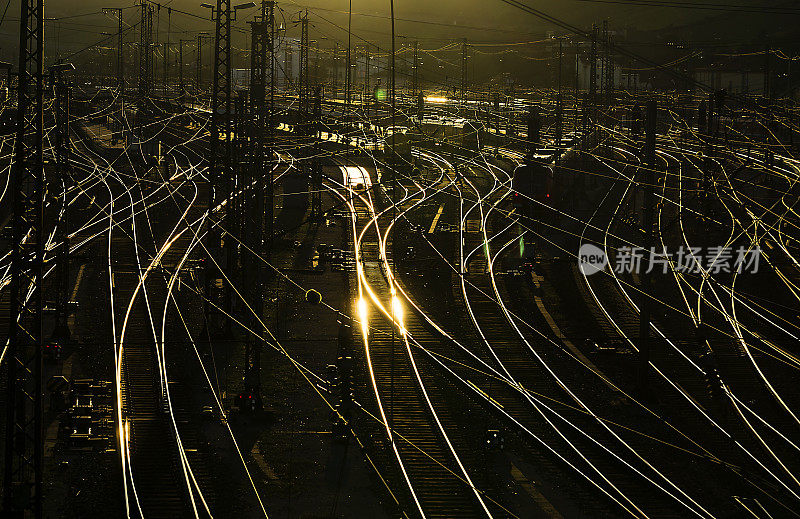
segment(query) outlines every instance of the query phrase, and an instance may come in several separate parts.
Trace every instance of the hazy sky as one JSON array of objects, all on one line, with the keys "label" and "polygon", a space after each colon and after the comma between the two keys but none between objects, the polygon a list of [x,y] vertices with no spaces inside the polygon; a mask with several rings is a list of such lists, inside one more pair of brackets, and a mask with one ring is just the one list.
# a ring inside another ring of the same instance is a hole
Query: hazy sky
[{"label": "hazy sky", "polygon": [[[631,27],[643,30],[653,30],[669,26],[694,28],[692,38],[709,38],[719,34],[722,38],[749,41],[764,32],[789,34],[800,20],[800,8],[796,0],[668,0],[672,3],[713,4],[709,10],[630,5],[644,0],[522,0],[527,4],[576,26],[587,27],[606,18],[613,29]],[[466,37],[472,42],[525,41],[539,38],[548,30],[564,31],[499,0],[395,0],[396,32],[398,36],[432,44]],[[61,56],[104,38],[102,32],[116,33],[116,21],[113,16],[99,14],[100,7],[125,7],[125,24],[135,24],[139,18],[135,0],[46,0],[46,17],[61,19],[47,22],[48,48],[58,47]],[[277,2],[281,9],[281,20],[289,26],[292,34],[297,31],[291,21],[303,7],[310,8],[311,38],[346,41],[346,32],[348,0],[284,0]],[[388,0],[352,0],[354,44],[361,43],[360,38],[386,44],[390,27]],[[161,5],[203,16],[205,20],[176,13],[172,17],[172,40],[191,37],[198,30],[214,31],[208,10],[200,7],[201,0],[164,0]],[[0,56],[8,60],[16,52],[19,10],[19,0],[12,0],[0,32]],[[754,13],[735,13],[713,7],[722,4],[744,6],[786,6],[795,10],[798,14],[770,15]],[[240,12],[235,42],[244,47],[246,22],[258,9]],[[159,20],[161,42],[166,31],[167,12],[163,7],[153,20]],[[137,33],[129,30],[128,41],[139,39]]]},{"label": "hazy sky", "polygon": [[[498,0],[395,0],[396,31],[400,34],[432,37],[441,36],[446,37],[457,31],[470,38],[494,40],[513,39],[524,33],[540,34],[547,29],[556,29],[551,25]],[[632,26],[642,29],[660,28],[671,24],[680,25],[703,19],[717,20],[717,24],[738,24],[745,19],[750,23],[756,24],[776,17],[750,13],[746,14],[712,10],[686,9],[626,5],[627,0],[617,3],[609,3],[581,0],[524,0],[527,4],[572,24],[584,27],[607,17],[612,27]],[[352,0],[354,27],[361,32],[378,34],[389,29],[389,0]],[[279,4],[288,12],[296,12],[302,5],[316,9],[318,15],[344,24],[348,0],[297,0]],[[772,5],[796,6],[796,2],[788,1],[731,0],[730,4],[747,6]],[[693,4],[720,4],[719,0],[692,0]],[[783,21],[797,23],[800,16],[795,16]]]},{"label": "hazy sky", "polygon": [[[552,26],[499,0],[395,0],[396,31],[401,34],[423,37],[450,36],[454,31],[476,39],[512,39],[522,33],[540,33]],[[751,13],[746,15],[709,10],[633,6],[628,2],[644,2],[648,0],[522,0],[527,4],[571,23],[584,26],[607,17],[613,27],[634,26],[644,29],[658,28],[671,24],[679,25],[696,20],[716,17],[735,22],[744,19],[754,23],[765,20],[766,16]],[[389,0],[352,0],[353,20],[354,28],[365,37],[377,37],[389,30]],[[277,2],[288,19],[303,7],[309,7],[313,16],[318,16],[345,25],[348,0],[286,0]],[[74,0],[48,0],[46,8],[49,16],[67,16],[95,10],[101,7],[123,7],[136,5],[134,0],[88,0],[79,2]],[[696,4],[722,4],[752,6],[795,6],[797,2],[790,0],[725,0],[674,0]],[[202,15],[208,11],[200,7],[201,0],[163,0],[162,5]],[[185,26],[201,25],[198,20],[176,15],[174,21]],[[17,17],[19,12],[19,0],[11,0],[10,16]],[[330,24],[320,20],[316,28],[322,31],[336,31]],[[781,23],[798,23],[800,16],[778,18]],[[128,16],[132,21],[135,17],[134,9],[128,9]]]}]

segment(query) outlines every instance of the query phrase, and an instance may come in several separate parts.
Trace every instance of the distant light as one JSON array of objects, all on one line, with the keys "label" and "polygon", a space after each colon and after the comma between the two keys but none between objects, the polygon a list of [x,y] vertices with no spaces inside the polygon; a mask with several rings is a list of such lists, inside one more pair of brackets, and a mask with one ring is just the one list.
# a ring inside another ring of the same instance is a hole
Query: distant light
[{"label": "distant light", "polygon": [[359,318],[361,324],[362,332],[365,336],[367,334],[368,322],[368,309],[367,302],[363,297],[358,299],[357,306]]},{"label": "distant light", "polygon": [[395,296],[392,296],[392,313],[394,320],[399,326],[401,335],[405,335],[406,332],[403,321],[403,309],[402,304],[399,298]]},{"label": "distant light", "polygon": [[207,3],[201,3],[200,5],[201,7],[213,9],[215,7],[211,4]]},{"label": "distant light", "polygon": [[426,96],[424,101],[431,103],[440,104],[445,103],[449,101],[449,99],[445,97],[430,96]]},{"label": "distant light", "polygon": [[75,69],[74,65],[70,62],[68,63],[61,63],[53,65],[50,68],[51,71],[58,72],[62,72],[71,71],[75,70]]},{"label": "distant light", "polygon": [[368,172],[362,166],[344,166],[345,183],[352,189],[358,190],[371,188],[372,182]]},{"label": "distant light", "polygon": [[382,88],[377,88],[374,95],[376,99],[380,101],[384,101],[386,99],[387,95],[386,89]]}]

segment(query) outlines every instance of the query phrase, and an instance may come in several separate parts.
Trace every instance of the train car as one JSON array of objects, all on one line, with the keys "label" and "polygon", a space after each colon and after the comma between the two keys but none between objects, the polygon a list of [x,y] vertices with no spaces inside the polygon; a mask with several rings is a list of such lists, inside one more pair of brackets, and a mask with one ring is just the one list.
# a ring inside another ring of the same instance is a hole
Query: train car
[{"label": "train car", "polygon": [[519,166],[514,170],[512,184],[513,192],[512,196],[513,206],[521,215],[538,219],[543,216],[544,208],[542,204],[552,206],[554,202],[554,177],[553,168],[545,164],[533,162]]}]

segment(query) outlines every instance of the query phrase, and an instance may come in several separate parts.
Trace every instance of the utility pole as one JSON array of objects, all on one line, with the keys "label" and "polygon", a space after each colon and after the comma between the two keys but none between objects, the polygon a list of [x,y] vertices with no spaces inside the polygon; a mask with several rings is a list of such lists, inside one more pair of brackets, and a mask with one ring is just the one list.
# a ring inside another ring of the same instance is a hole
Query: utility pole
[{"label": "utility pole", "polygon": [[322,176],[321,165],[319,157],[315,155],[312,160],[311,175],[311,218],[320,218],[322,215],[322,199],[321,195],[322,185]]},{"label": "utility pole", "polygon": [[[647,255],[652,254],[653,237],[652,232],[654,217],[654,193],[656,160],[655,149],[657,113],[656,100],[649,100],[646,105],[644,163],[642,184],[643,188],[642,227],[644,231],[644,247]],[[649,295],[651,291],[651,279],[646,267],[640,273],[642,298],[640,304],[639,343],[639,389],[645,397],[649,393],[650,351],[650,327],[651,319]]]},{"label": "utility pole", "polygon": [[465,37],[462,41],[461,73],[461,103],[464,110],[466,109],[466,104],[467,74],[467,41]]},{"label": "utility pole", "polygon": [[6,421],[3,490],[3,513],[5,517],[43,516],[43,386],[42,288],[44,245],[44,215],[43,110],[44,6],[44,0],[23,0],[21,4],[19,52],[18,97],[16,121],[15,162],[11,168],[10,185],[12,205],[11,224],[9,323],[6,398]]},{"label": "utility pole", "polygon": [[160,46],[159,38],[160,36],[160,16],[161,4],[157,2],[154,7],[155,13],[154,33],[154,37],[151,41],[152,57],[152,85],[153,89],[157,89],[158,77],[158,65],[156,62],[156,56],[157,50]]},{"label": "utility pole", "polygon": [[[55,324],[53,334],[53,339],[62,344],[69,340],[71,334],[67,322],[69,298],[69,239],[67,231],[68,221],[68,209],[65,196],[62,207],[62,219],[56,226],[55,240],[57,249],[56,256],[56,283]],[[56,93],[56,101],[55,105],[56,119],[55,144],[57,176],[61,186],[65,187],[71,185],[70,180],[71,163],[70,152],[71,145],[70,138],[70,88],[63,80],[62,73],[58,71],[55,85]]]},{"label": "utility pole", "polygon": [[[272,232],[273,184],[271,161],[266,155],[271,153],[272,140],[267,147],[266,134],[269,126],[269,134],[272,135],[272,113],[268,108],[266,96],[266,83],[269,73],[270,89],[270,107],[274,101],[274,49],[272,44],[274,33],[274,1],[262,0],[260,12],[251,23],[251,87],[250,91],[251,117],[249,184],[254,186],[254,196],[246,199],[251,202],[244,207],[245,225],[243,240],[251,252],[242,256],[242,269],[252,281],[248,286],[249,303],[257,315],[252,317],[251,328],[263,336],[264,331],[262,322],[265,294],[263,259],[269,259]],[[260,381],[260,340],[248,334],[245,345],[245,366],[244,391],[256,399],[255,405],[261,408]],[[268,201],[265,209],[265,194]]]},{"label": "utility pole", "polygon": [[713,94],[709,94],[707,103],[706,118],[706,149],[704,155],[704,163],[702,173],[702,188],[701,192],[702,208],[705,227],[704,237],[707,237],[711,231],[708,227],[711,206],[712,178],[711,170],[713,165],[712,155],[714,151],[715,137],[715,120],[714,116],[715,106],[714,98]]},{"label": "utility pole", "polygon": [[276,1],[267,1],[268,10],[267,21],[269,29],[268,45],[269,57],[269,76],[270,94],[269,101],[268,140],[269,144],[268,153],[269,158],[266,169],[268,176],[266,188],[266,222],[264,228],[265,258],[270,259],[273,243],[274,207],[274,179],[272,175],[271,163],[273,159],[275,147],[275,96],[276,92],[275,69],[275,17],[274,13]]},{"label": "utility pole", "polygon": [[589,100],[592,105],[596,104],[597,100],[597,48],[598,28],[596,24],[593,24],[592,28],[592,32],[589,69],[590,69],[589,86]]},{"label": "utility pole", "polygon": [[769,44],[765,45],[764,58],[764,66],[763,89],[764,93],[763,94],[765,98],[771,100],[772,97],[771,92],[771,72],[770,68],[771,64],[771,48]]},{"label": "utility pole", "polygon": [[309,43],[314,52],[314,61],[313,74],[311,78],[310,84],[316,86],[320,84],[320,75],[319,77],[320,67],[319,40],[310,40]]},{"label": "utility pole", "polygon": [[196,94],[199,98],[201,90],[202,72],[202,39],[204,35],[198,33],[197,37],[196,58]]},{"label": "utility pole", "polygon": [[285,88],[287,91],[295,86],[292,75],[293,69],[293,51],[290,45],[284,45],[284,68]]},{"label": "utility pole", "polygon": [[333,57],[334,67],[333,65],[334,70],[333,85],[333,97],[336,98],[338,94],[338,79],[339,73],[338,67],[339,57],[339,42],[335,40],[334,52]]},{"label": "utility pole", "polygon": [[419,56],[418,41],[415,40],[413,43],[413,53],[412,76],[412,97],[416,97],[419,89]]},{"label": "utility pole", "polygon": [[141,100],[150,95],[152,86],[152,73],[153,69],[152,64],[152,6],[144,1],[140,5],[141,10],[140,33],[139,56],[139,80],[138,95]]},{"label": "utility pole", "polygon": [[[270,161],[264,159],[271,154],[271,148],[267,146],[266,133],[271,132],[272,118],[271,104],[267,106],[266,91],[266,81],[270,80],[271,90],[271,103],[274,98],[273,84],[271,71],[272,63],[272,36],[275,1],[261,0],[261,12],[251,23],[251,87],[250,91],[253,127],[251,138],[253,149],[251,155],[251,169],[255,184],[254,210],[249,219],[253,227],[253,232],[248,232],[248,238],[254,237],[257,247],[252,248],[260,255],[269,256],[272,230],[272,208],[273,182]],[[268,200],[265,212],[265,192]]]},{"label": "utility pole", "polygon": [[300,121],[304,133],[309,113],[309,71],[308,67],[309,49],[308,18],[308,10],[300,16],[299,22],[301,26],[301,34],[299,72],[299,103]]},{"label": "utility pole", "polygon": [[562,87],[562,74],[563,66],[562,62],[563,52],[563,39],[559,37],[558,44],[558,83],[557,104],[556,109],[557,113],[556,132],[556,162],[558,163],[560,156],[563,126],[563,110]]},{"label": "utility pole", "polygon": [[164,45],[163,68],[163,80],[164,96],[166,99],[167,89],[167,71],[168,63],[167,56],[170,43],[171,31],[171,7],[168,7],[167,10],[168,14],[167,33],[167,39]]},{"label": "utility pole", "polygon": [[365,47],[365,86],[366,108],[366,112],[367,120],[369,121],[370,112],[370,108],[372,103],[372,92],[370,82],[370,54],[369,43]]},{"label": "utility pole", "polygon": [[124,95],[125,91],[124,72],[123,45],[123,22],[122,18],[123,8],[104,8],[101,10],[105,13],[116,11],[118,20],[118,41],[116,61],[116,70],[118,90],[117,93],[120,106],[120,113],[118,123],[118,128],[122,129],[124,118]]},{"label": "utility pole", "polygon": [[[249,154],[247,147],[246,122],[249,109],[248,102],[248,96],[246,92],[239,92],[234,101],[234,112],[232,124],[233,129],[232,140],[232,177],[229,183],[231,198],[228,205],[231,209],[226,212],[229,216],[226,228],[227,237],[234,236],[247,243],[244,234],[245,220],[243,204],[246,196],[243,191],[245,183],[250,184],[246,179],[249,175],[249,171],[247,162]],[[240,286],[244,286],[245,279],[243,270],[240,265],[243,255],[239,253],[239,247],[232,244],[229,248],[227,238],[225,242],[228,254],[229,278]]]},{"label": "utility pole", "polygon": [[345,81],[346,85],[345,100],[345,122],[349,122],[351,103],[351,50],[352,42],[351,44],[352,26],[352,0],[349,0],[348,19],[348,37],[346,59],[346,76]]},{"label": "utility pole", "polygon": [[115,8],[118,12],[118,39],[117,62],[118,94],[121,100],[121,103],[124,107],[124,94],[125,90],[124,71],[123,44],[123,33],[122,8]]},{"label": "utility pole", "polygon": [[140,4],[141,12],[140,31],[139,54],[139,77],[137,97],[137,111],[135,121],[135,125],[140,143],[146,140],[141,134],[143,130],[149,109],[147,99],[151,95],[153,85],[152,78],[153,68],[152,21],[153,7],[144,0]]},{"label": "utility pole", "polygon": [[312,159],[311,176],[311,218],[320,218],[322,215],[322,198],[321,194],[322,186],[322,174],[320,160],[317,153]]},{"label": "utility pole", "polygon": [[613,95],[614,73],[614,66],[611,52],[612,42],[612,37],[608,28],[608,20],[603,20],[603,42],[604,46],[603,51],[603,85],[602,89],[605,97],[604,101],[608,105],[612,104]]},{"label": "utility pole", "polygon": [[184,43],[190,43],[194,41],[193,39],[179,39],[179,79],[180,97],[181,103],[183,103],[185,92],[184,65],[184,60],[183,47]]},{"label": "utility pole", "polygon": [[[249,303],[256,315],[251,317],[251,329],[261,335],[264,331],[262,323],[265,295],[263,259],[267,252],[265,230],[271,223],[270,217],[265,216],[265,188],[271,199],[272,187],[272,177],[271,168],[264,155],[268,152],[265,139],[267,122],[266,83],[268,70],[267,54],[270,47],[270,23],[275,2],[262,0],[260,13],[251,22],[251,78],[250,91],[251,113],[249,184],[254,186],[254,196],[245,198],[250,202],[243,212],[245,219],[245,230],[243,238],[250,252],[243,255],[242,262],[243,270],[251,281],[248,285]],[[261,407],[260,384],[260,353],[261,345],[257,338],[248,333],[245,345],[245,365],[244,388],[248,395],[256,398],[256,405]]]},{"label": "utility pole", "polygon": [[579,104],[578,106],[579,92],[579,75],[580,57],[579,42],[575,40],[575,63],[574,86],[574,129],[577,133],[578,129],[578,112]]},{"label": "utility pole", "polygon": [[[210,212],[232,193],[233,172],[232,168],[231,117],[232,108],[231,87],[231,23],[235,18],[236,11],[240,8],[251,7],[253,3],[231,6],[230,0],[216,0],[216,8],[205,3],[204,6],[212,8],[211,16],[215,23],[213,82],[211,102],[212,111],[210,132],[209,185],[208,207]],[[208,233],[207,248],[212,257],[221,245],[221,230],[219,226],[212,225]],[[229,233],[226,237],[224,246],[227,263],[226,267],[230,272],[234,267],[233,263],[235,252],[232,238]],[[223,310],[229,317],[232,309],[232,296],[230,283],[224,283],[224,295]],[[210,261],[206,274],[206,299],[210,296],[212,270]],[[219,214],[218,220],[229,223],[230,204],[226,204],[223,212]],[[224,334],[227,338],[231,335],[230,318],[225,318],[224,323]],[[207,301],[205,306],[207,322],[210,314],[210,306]]]},{"label": "utility pole", "polygon": [[313,114],[315,143],[315,152],[312,160],[311,175],[311,218],[319,218],[322,216],[322,172],[320,159],[319,142],[319,134],[321,126],[321,90],[318,86],[315,90]]},{"label": "utility pole", "polygon": [[606,103],[610,106],[614,103],[615,89],[615,65],[613,51],[613,35],[609,34],[607,46],[608,50],[607,61],[606,93],[607,98]]},{"label": "utility pole", "polygon": [[607,62],[608,40],[608,21],[603,19],[601,36],[602,40],[601,67],[600,91],[601,103],[605,103],[607,94],[606,90],[607,84]]}]

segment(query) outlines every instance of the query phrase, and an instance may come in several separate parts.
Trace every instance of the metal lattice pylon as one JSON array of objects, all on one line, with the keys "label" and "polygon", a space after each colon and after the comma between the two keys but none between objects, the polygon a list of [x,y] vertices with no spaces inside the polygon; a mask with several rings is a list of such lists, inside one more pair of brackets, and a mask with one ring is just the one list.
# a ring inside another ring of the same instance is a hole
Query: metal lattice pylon
[{"label": "metal lattice pylon", "polygon": [[608,27],[608,21],[604,19],[603,24],[603,86],[604,102],[610,105],[613,99],[614,79],[614,68],[612,54],[612,37]]},{"label": "metal lattice pylon", "polygon": [[212,97],[211,101],[212,109],[210,136],[210,179],[212,184],[210,208],[216,202],[221,191],[225,189],[230,178],[231,168],[231,142],[230,138],[231,124],[231,57],[230,34],[231,21],[230,4],[228,0],[216,0],[216,23]]},{"label": "metal lattice pylon", "polygon": [[589,62],[589,101],[593,104],[597,102],[597,45],[598,27],[593,24],[592,29],[591,48]]},{"label": "metal lattice pylon", "polygon": [[[261,12],[251,23],[251,67],[249,129],[249,146],[248,183],[253,189],[253,196],[247,196],[243,213],[245,218],[243,239],[248,250],[242,257],[243,268],[246,278],[248,304],[252,307],[250,329],[263,336],[264,331],[263,318],[265,283],[264,269],[262,259],[269,253],[267,227],[271,236],[271,202],[269,214],[265,212],[265,189],[272,193],[272,172],[267,159],[266,132],[268,122],[266,84],[270,70],[268,59],[270,47],[270,22],[273,14],[274,2],[263,0],[261,4]],[[260,402],[260,350],[262,346],[256,337],[247,333],[245,347],[245,366],[244,389]]]},{"label": "metal lattice pylon", "polygon": [[269,9],[267,21],[269,34],[268,38],[269,68],[269,101],[268,108],[269,114],[267,122],[267,135],[269,146],[267,153],[268,160],[267,175],[267,185],[265,186],[266,198],[265,202],[266,208],[264,233],[265,257],[269,258],[272,250],[274,217],[274,181],[269,163],[273,157],[275,146],[275,123],[276,70],[275,47],[276,36],[275,23],[275,10],[276,2],[270,1],[268,5]]},{"label": "metal lattice pylon", "polygon": [[139,97],[143,99],[151,93],[152,83],[153,60],[152,47],[153,36],[152,25],[152,15],[153,9],[152,5],[142,2],[141,7],[140,37],[139,52]]},{"label": "metal lattice pylon", "polygon": [[12,223],[10,305],[9,334],[6,433],[5,440],[3,516],[7,517],[24,516],[26,511],[38,518],[42,516],[43,433],[42,426],[42,305],[44,180],[42,140],[43,136],[43,75],[44,11],[43,0],[23,0],[21,4],[18,97],[15,162],[11,170]]},{"label": "metal lattice pylon", "polygon": [[[216,23],[215,28],[215,41],[211,107],[209,182],[208,207],[211,212],[230,192],[233,176],[232,168],[231,115],[232,104],[231,93],[231,3],[227,0],[217,0],[214,15]],[[207,249],[212,255],[219,250],[221,242],[221,227],[213,224],[208,233]],[[206,273],[206,297],[211,295],[211,287],[215,270],[212,261],[208,261]],[[229,284],[225,283],[223,309],[230,316],[232,298]],[[226,204],[216,215],[216,219],[224,221],[230,206]],[[230,319],[225,319],[225,331],[230,331]],[[229,237],[225,242],[227,250],[233,246]],[[205,309],[207,318],[210,314],[210,306],[207,301]],[[229,260],[233,254],[229,249],[226,255]],[[216,256],[217,263],[222,260],[222,256]]]},{"label": "metal lattice pylon", "polygon": [[308,118],[309,112],[309,72],[308,68],[309,48],[308,19],[307,9],[304,14],[300,17],[301,31],[299,74],[300,121],[304,128]]},{"label": "metal lattice pylon", "polygon": [[274,7],[274,2],[264,0],[261,6],[261,14],[251,24],[252,35],[250,96],[251,110],[251,136],[250,141],[251,145],[250,162],[251,177],[255,184],[255,195],[253,199],[253,211],[247,211],[249,225],[252,232],[247,232],[246,237],[253,240],[254,250],[259,254],[267,254],[269,249],[269,235],[271,235],[272,211],[270,202],[269,213],[265,214],[265,195],[271,196],[273,186],[271,169],[268,165],[268,149],[266,143],[266,134],[269,121],[269,108],[267,102],[267,80],[271,81],[270,64],[270,23]]},{"label": "metal lattice pylon", "polygon": [[[231,188],[232,198],[229,203],[230,208],[227,228],[228,232],[240,240],[245,240],[244,233],[245,221],[243,213],[246,199],[249,194],[249,183],[246,177],[249,176],[249,170],[248,163],[250,159],[247,143],[246,118],[249,111],[249,97],[245,91],[240,91],[234,101],[233,132],[232,155],[232,177]],[[234,267],[230,275],[233,280],[241,281],[242,272],[237,266],[240,260],[237,246],[226,247],[229,255],[227,264]],[[243,192],[244,188],[248,189],[247,193]]]}]

